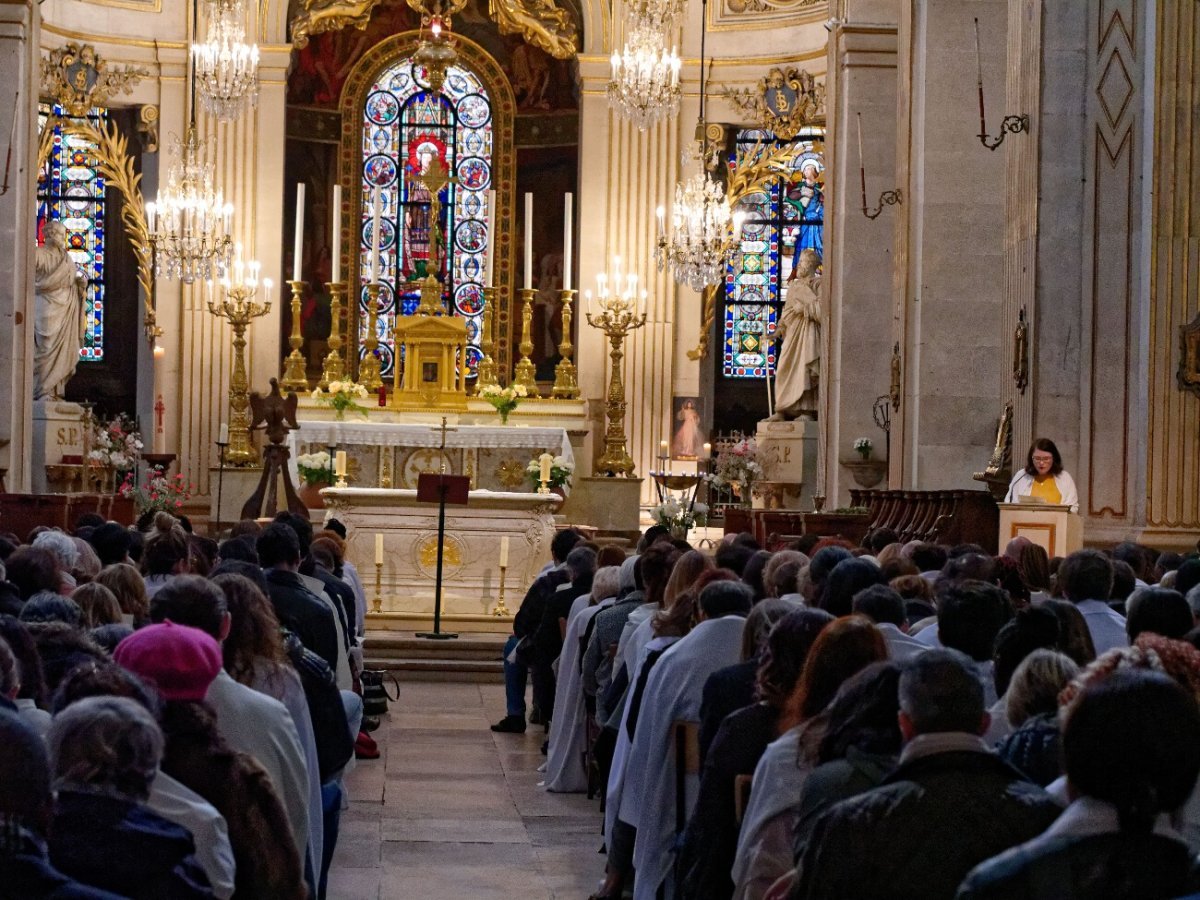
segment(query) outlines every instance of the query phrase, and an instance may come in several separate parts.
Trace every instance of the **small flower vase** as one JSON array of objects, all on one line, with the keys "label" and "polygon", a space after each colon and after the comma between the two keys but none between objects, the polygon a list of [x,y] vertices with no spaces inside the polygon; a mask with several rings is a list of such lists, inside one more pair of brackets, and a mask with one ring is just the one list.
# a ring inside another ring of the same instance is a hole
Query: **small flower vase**
[{"label": "small flower vase", "polygon": [[338,421],[343,421],[344,419],[345,410],[341,408],[334,407],[335,419]]},{"label": "small flower vase", "polygon": [[507,425],[509,415],[510,411],[506,409],[502,408],[498,408],[497,411],[500,417],[501,425]]},{"label": "small flower vase", "polygon": [[872,448],[869,447],[856,450],[862,460],[867,461],[870,457]]},{"label": "small flower vase", "polygon": [[672,525],[669,530],[672,539],[686,541],[689,531],[689,527],[685,525]]}]

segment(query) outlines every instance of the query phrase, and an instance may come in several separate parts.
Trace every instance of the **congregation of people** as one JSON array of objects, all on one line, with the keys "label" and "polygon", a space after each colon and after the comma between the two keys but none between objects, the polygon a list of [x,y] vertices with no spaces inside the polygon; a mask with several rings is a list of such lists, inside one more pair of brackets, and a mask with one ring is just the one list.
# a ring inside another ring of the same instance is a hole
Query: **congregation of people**
[{"label": "congregation of people", "polygon": [[324,898],[346,796],[342,781],[356,760],[379,757],[360,694],[365,597],[355,570],[344,557],[346,530],[334,519],[316,534],[307,518],[281,512],[269,525],[243,520],[220,543],[192,533],[186,520],[159,511],[130,528],[89,513],[70,532],[41,526],[25,537],[0,533],[0,823],[0,896],[18,898],[245,898]]},{"label": "congregation of people", "polygon": [[1200,814],[1200,553],[1157,552],[1133,541],[1051,559],[1041,546],[1017,537],[996,557],[979,546],[902,542],[888,529],[875,529],[859,547],[839,538],[804,537],[768,550],[744,533],[701,551],[654,525],[631,552],[594,544],[570,529],[555,535],[551,563],[527,591],[505,649],[506,713],[492,731],[519,734],[540,723],[546,734],[543,788],[599,797],[605,869],[592,900],[817,900],[1072,898],[1169,898],[1199,892]]}]

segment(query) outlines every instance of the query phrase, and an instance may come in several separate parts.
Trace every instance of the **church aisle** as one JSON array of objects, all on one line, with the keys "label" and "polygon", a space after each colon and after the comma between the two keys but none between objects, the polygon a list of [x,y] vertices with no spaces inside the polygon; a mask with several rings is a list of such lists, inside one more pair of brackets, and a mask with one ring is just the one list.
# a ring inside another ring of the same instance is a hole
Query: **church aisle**
[{"label": "church aisle", "polygon": [[375,735],[384,754],[376,761],[360,761],[347,780],[352,804],[343,814],[339,844],[330,877],[329,900],[463,900],[500,900],[504,898],[584,898],[594,890],[603,869],[598,801],[589,801],[582,795],[549,794],[538,788],[542,727],[533,727],[524,735],[492,734],[488,725],[504,712],[503,685],[404,682],[400,700]]}]

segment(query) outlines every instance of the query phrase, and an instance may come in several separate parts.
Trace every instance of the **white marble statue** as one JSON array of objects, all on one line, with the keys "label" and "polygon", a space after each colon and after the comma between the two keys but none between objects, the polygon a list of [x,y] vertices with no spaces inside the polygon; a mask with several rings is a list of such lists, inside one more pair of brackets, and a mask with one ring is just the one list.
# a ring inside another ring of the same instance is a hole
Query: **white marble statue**
[{"label": "white marble statue", "polygon": [[769,420],[780,421],[794,419],[802,415],[814,416],[817,408],[817,388],[814,382],[814,364],[820,355],[820,305],[818,296],[820,255],[813,249],[805,249],[800,253],[796,269],[787,286],[786,299],[776,326],[775,340],[782,339],[782,348],[777,356],[775,388],[775,411]]},{"label": "white marble statue", "polygon": [[37,249],[35,260],[35,281],[36,303],[34,364],[35,400],[61,400],[67,382],[74,373],[78,364],[84,333],[84,295],[85,281],[67,250],[67,230],[60,221],[50,220],[44,226],[44,245]]}]

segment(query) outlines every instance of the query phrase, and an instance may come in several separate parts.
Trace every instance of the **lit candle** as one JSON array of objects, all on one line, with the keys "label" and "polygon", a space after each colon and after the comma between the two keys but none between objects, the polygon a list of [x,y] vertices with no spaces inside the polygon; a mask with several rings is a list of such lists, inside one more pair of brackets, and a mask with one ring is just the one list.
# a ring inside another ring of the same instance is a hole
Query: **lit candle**
[{"label": "lit candle", "polygon": [[656,210],[657,226],[657,233],[659,238],[665,238],[665,208],[661,205],[659,205]]},{"label": "lit candle", "polygon": [[499,564],[499,568],[507,568],[509,560],[510,538],[507,536],[502,536],[500,545]]},{"label": "lit candle", "polygon": [[985,114],[982,71],[982,60],[981,56],[978,18],[974,18],[974,28],[975,48],[977,63],[977,77],[978,99],[980,118],[980,136],[985,135],[987,131]]},{"label": "lit candle", "polygon": [[499,230],[496,218],[496,193],[494,189],[489,189],[487,193],[487,217],[486,221],[488,238],[485,259],[485,287],[494,287],[494,264],[496,245],[499,239]]},{"label": "lit candle", "polygon": [[302,266],[303,244],[305,183],[299,182],[296,188],[296,202],[293,269],[293,281],[300,281],[302,277]]},{"label": "lit candle", "polygon": [[373,192],[372,237],[371,263],[370,270],[370,281],[373,283],[378,281],[380,260],[380,229],[381,207],[381,192],[377,186]]},{"label": "lit candle", "polygon": [[331,281],[336,283],[341,281],[341,218],[342,190],[340,184],[335,184],[333,188],[332,233],[332,270]]},{"label": "lit candle", "polygon": [[708,442],[704,442],[702,449],[702,459],[706,460],[711,459],[712,451],[712,445]]},{"label": "lit candle", "polygon": [[155,361],[158,362],[162,360],[165,356],[165,348],[160,345],[155,345],[153,349],[153,356]]},{"label": "lit candle", "polygon": [[661,440],[659,443],[660,457],[665,458],[669,455],[669,444],[667,440]]},{"label": "lit candle", "polygon": [[550,453],[543,453],[539,458],[540,469],[539,480],[545,484],[549,483],[551,479],[551,473],[553,457]]},{"label": "lit candle", "polygon": [[342,450],[337,450],[335,456],[335,475],[339,478],[343,478],[347,470],[347,458],[346,451]]},{"label": "lit candle", "polygon": [[562,290],[571,290],[572,257],[573,219],[573,194],[568,192],[565,196],[564,225],[564,257],[562,283]]},{"label": "lit candle", "polygon": [[227,445],[229,442],[229,426],[225,423],[221,423],[219,429],[218,444]]},{"label": "lit candle", "polygon": [[524,255],[524,287],[531,290],[533,286],[533,249],[532,244],[533,198],[532,193],[527,192],[524,196],[525,232]]},{"label": "lit candle", "polygon": [[376,565],[382,565],[384,561],[384,536],[379,533],[375,533],[375,561]]},{"label": "lit candle", "polygon": [[273,283],[272,279],[268,278],[262,280],[265,294],[265,298],[264,296],[266,306],[270,306]]}]

